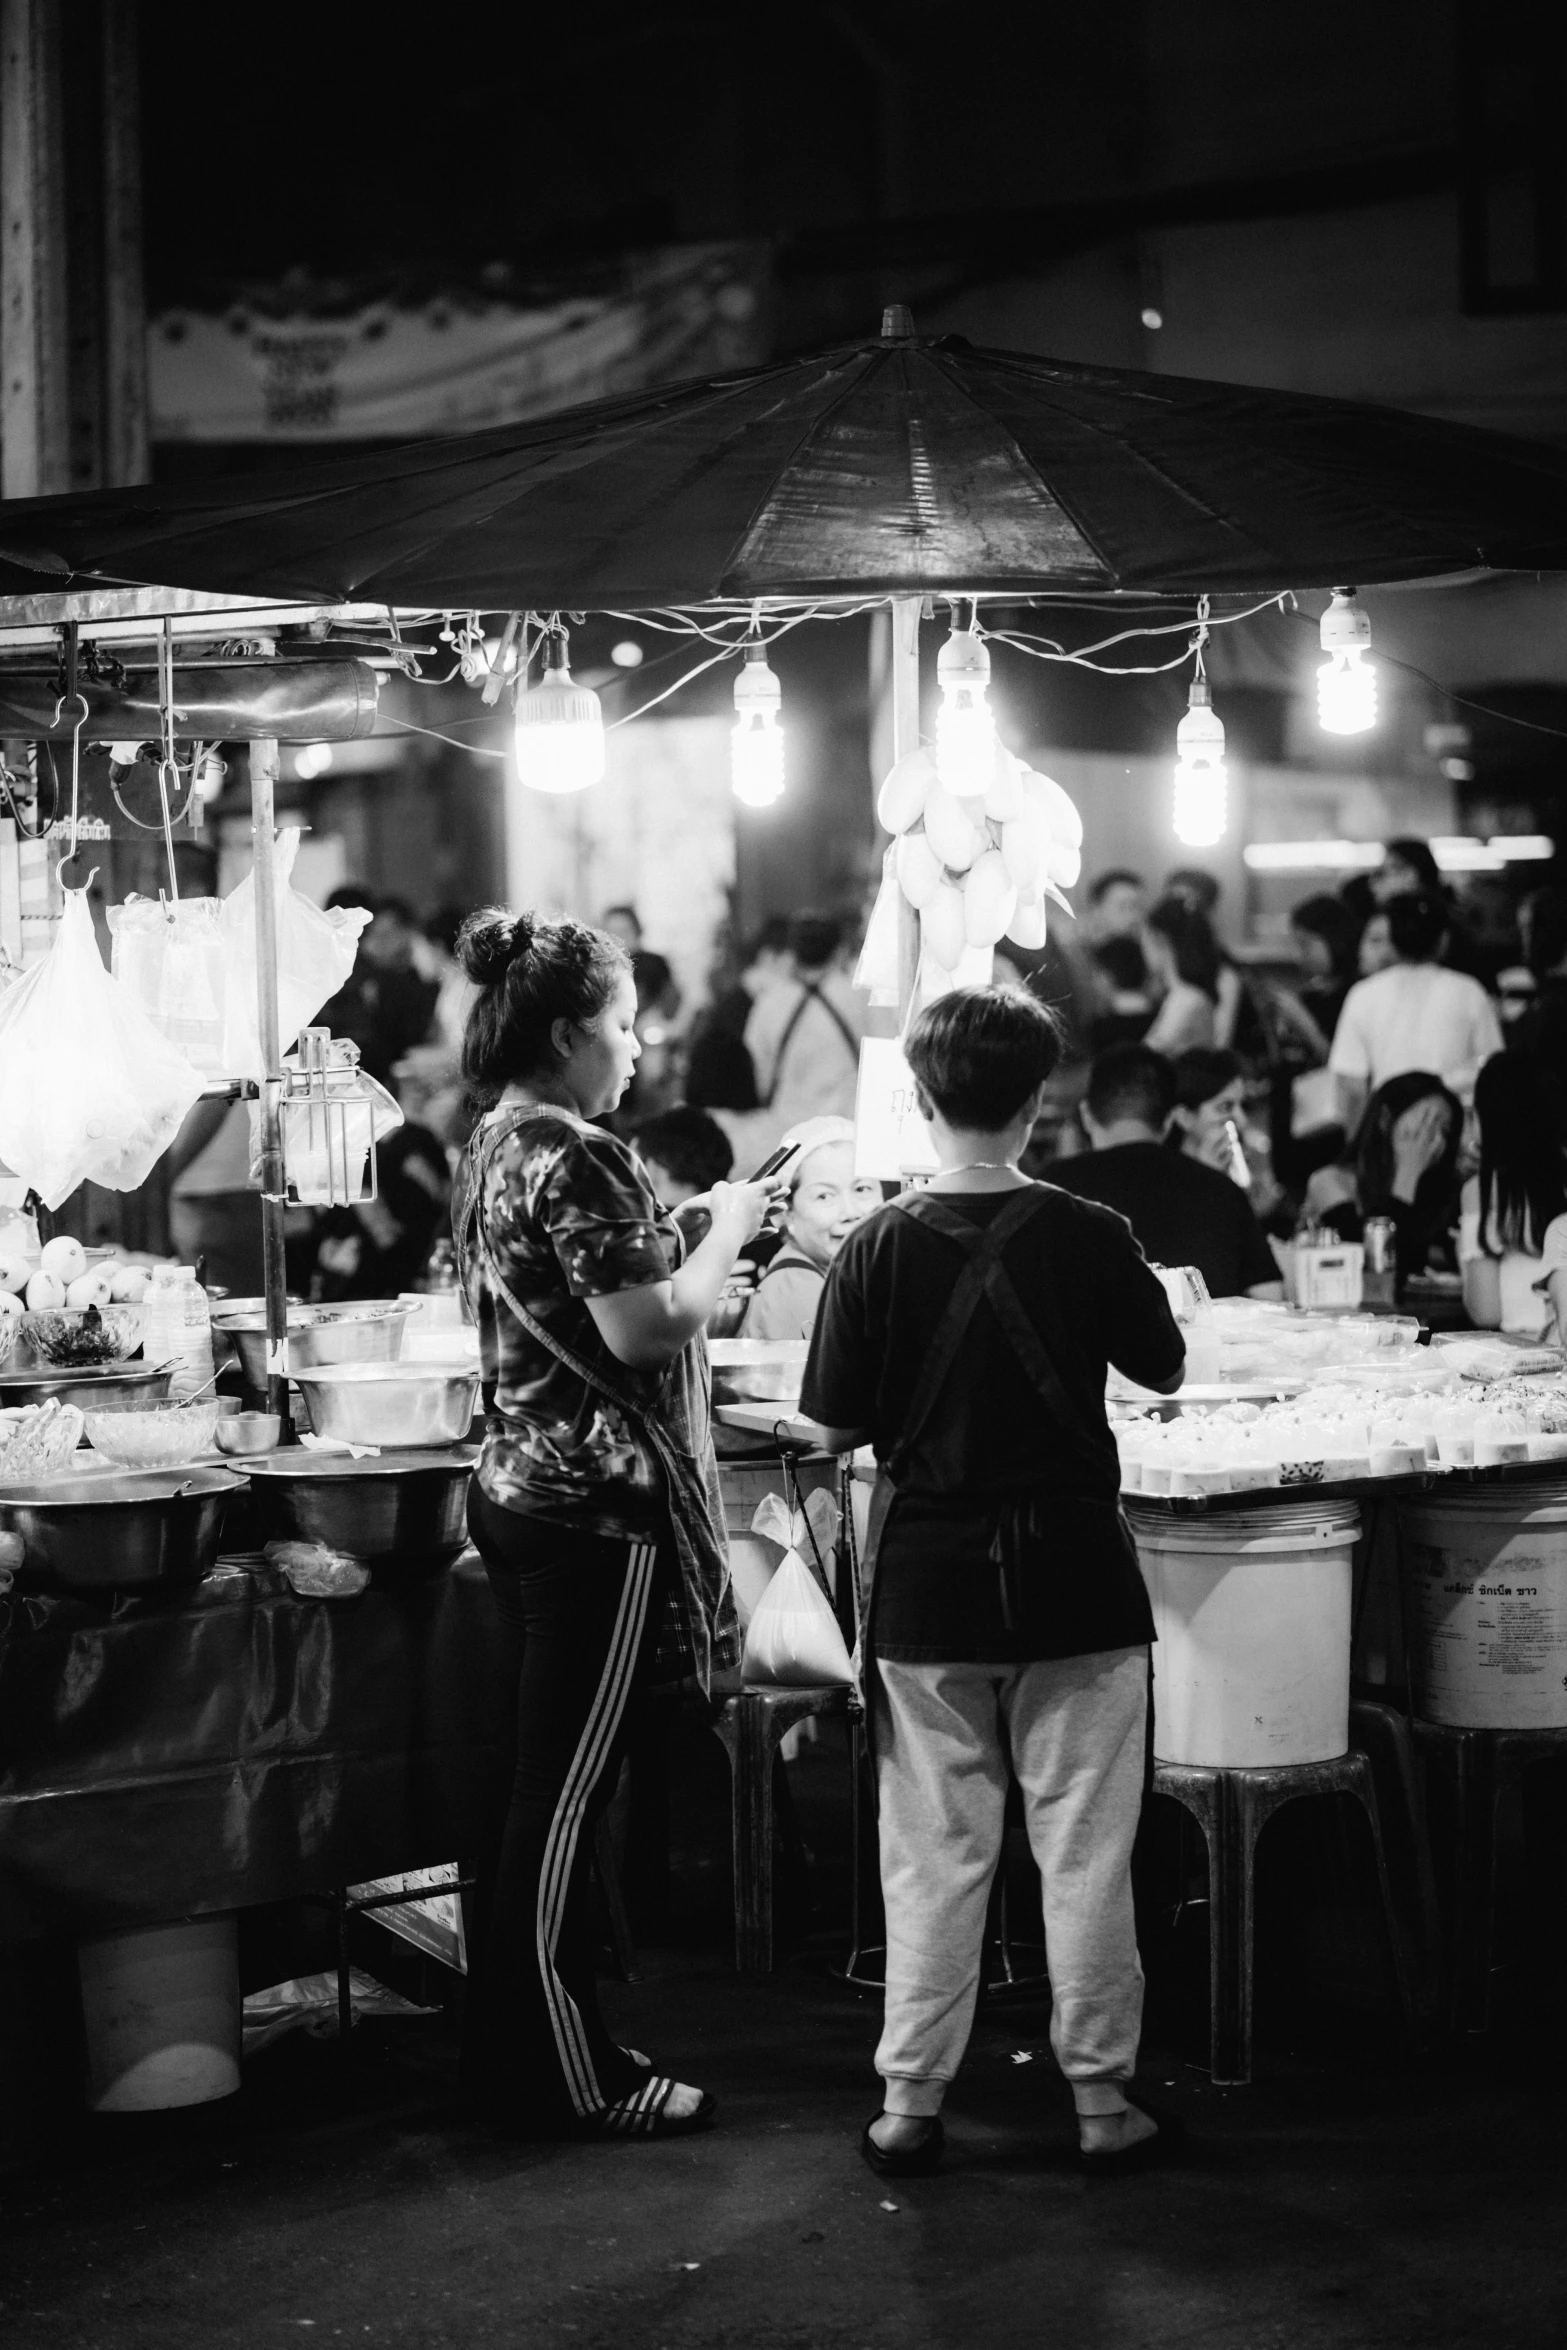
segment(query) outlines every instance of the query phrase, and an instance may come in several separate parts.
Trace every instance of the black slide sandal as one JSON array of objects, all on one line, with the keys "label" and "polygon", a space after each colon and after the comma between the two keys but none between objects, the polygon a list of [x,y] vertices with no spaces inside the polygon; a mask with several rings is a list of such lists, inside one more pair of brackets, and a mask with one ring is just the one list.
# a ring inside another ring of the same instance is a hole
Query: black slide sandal
[{"label": "black slide sandal", "polygon": [[1156,2134],[1119,2149],[1091,2152],[1078,2147],[1078,2164],[1087,2175],[1105,2179],[1127,2176],[1156,2167],[1176,2158],[1186,2149],[1186,2126],[1180,2117],[1164,2113],[1147,2104],[1135,2100],[1129,2102],[1156,2125]]},{"label": "black slide sandal", "polygon": [[930,2117],[931,2127],[926,2137],[913,2147],[906,2149],[882,2149],[871,2136],[872,2127],[885,2115],[879,2111],[866,2124],[862,2133],[860,2150],[864,2159],[879,2176],[896,2177],[932,2175],[939,2169],[944,2151],[944,2125],[939,2117]]},{"label": "black slide sandal", "polygon": [[709,2092],[703,2093],[700,2104],[690,2115],[669,2117],[665,2108],[678,2084],[670,2077],[650,2075],[645,2087],[590,2118],[585,2127],[585,2135],[641,2139],[665,2139],[693,2135],[710,2128],[716,2111],[717,2099]]}]

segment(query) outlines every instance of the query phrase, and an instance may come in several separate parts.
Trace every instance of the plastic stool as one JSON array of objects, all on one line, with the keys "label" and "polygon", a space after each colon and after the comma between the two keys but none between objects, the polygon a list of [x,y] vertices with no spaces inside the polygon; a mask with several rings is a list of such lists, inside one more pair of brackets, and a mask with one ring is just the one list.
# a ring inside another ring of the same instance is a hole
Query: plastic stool
[{"label": "plastic stool", "polygon": [[1482,2033],[1488,2026],[1497,1898],[1496,1828],[1501,1801],[1537,1764],[1567,1757],[1567,1729],[1508,1730],[1455,1728],[1415,1718],[1411,1728],[1429,1763],[1440,1757],[1451,1769],[1456,1812],[1452,1925],[1447,2000],[1449,2019],[1455,2028]]},{"label": "plastic stool", "polygon": [[1255,1850],[1263,1826],[1284,1805],[1313,1795],[1344,1794],[1360,1802],[1370,1823],[1378,1880],[1405,2022],[1413,2023],[1413,2005],[1404,1953],[1393,1902],[1370,1763],[1364,1753],[1352,1752],[1326,1762],[1236,1769],[1154,1761],[1152,1791],[1180,1803],[1203,1829],[1209,1861],[1210,2003],[1210,2070],[1215,2085],[1246,2085],[1252,2078]]},{"label": "plastic stool", "polygon": [[807,1718],[848,1712],[851,1691],[843,1685],[796,1687],[750,1685],[724,1699],[711,1726],[727,1752],[731,1768],[731,1818],[735,1922],[735,1962],[738,1973],[771,1972],[773,1964],[773,1767],[779,1744],[788,1730]]}]

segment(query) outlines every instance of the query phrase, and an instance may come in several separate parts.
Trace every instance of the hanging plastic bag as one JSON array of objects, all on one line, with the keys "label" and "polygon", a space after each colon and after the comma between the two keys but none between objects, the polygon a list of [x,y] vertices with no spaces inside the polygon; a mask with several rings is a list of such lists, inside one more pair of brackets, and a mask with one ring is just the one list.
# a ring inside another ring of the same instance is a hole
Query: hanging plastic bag
[{"label": "hanging plastic bag", "polygon": [[[322,910],[289,885],[301,835],[297,826],[280,831],[276,845],[279,1035],[286,1049],[346,982],[354,967],[359,938],[372,916],[365,908]],[[256,932],[254,878],[251,874],[221,904],[221,922],[225,967],[223,1074],[260,1083],[266,1075],[258,1036]]]},{"label": "hanging plastic bag", "polygon": [[133,894],[122,906],[109,909],[108,924],[113,942],[111,967],[114,978],[134,997],[153,1024],[205,1075],[223,1076],[226,974],[220,903],[216,898],[183,899],[168,905]]},{"label": "hanging plastic bag", "polygon": [[132,1191],[144,1181],[202,1091],[203,1078],[104,968],[84,890],[67,890],[59,934],[46,958],[0,998],[0,1160],[34,1190],[52,1211],[87,1179],[111,1190]]},{"label": "hanging plastic bag", "polygon": [[810,1496],[803,1512],[791,1513],[776,1495],[766,1495],[752,1519],[753,1532],[786,1545],[785,1554],[753,1613],[746,1634],[742,1671],[747,1682],[802,1686],[850,1686],[853,1676],[845,1641],[825,1592],[800,1553],[808,1548],[825,1560],[836,1537],[840,1511],[832,1494],[821,1489]]}]

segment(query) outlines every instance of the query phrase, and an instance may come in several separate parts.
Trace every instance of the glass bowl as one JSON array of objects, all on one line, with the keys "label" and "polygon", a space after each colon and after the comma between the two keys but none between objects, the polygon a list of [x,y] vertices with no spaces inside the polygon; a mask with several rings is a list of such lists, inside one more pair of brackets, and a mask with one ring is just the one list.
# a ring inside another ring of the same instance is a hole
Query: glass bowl
[{"label": "glass bowl", "polygon": [[108,1460],[126,1468],[156,1468],[186,1464],[213,1449],[218,1410],[215,1397],[202,1400],[144,1404],[85,1410],[85,1431],[95,1451]]},{"label": "glass bowl", "polygon": [[142,1343],[145,1315],[141,1306],[111,1304],[102,1308],[95,1306],[24,1312],[21,1318],[22,1332],[38,1357],[58,1368],[92,1367],[127,1359]]}]

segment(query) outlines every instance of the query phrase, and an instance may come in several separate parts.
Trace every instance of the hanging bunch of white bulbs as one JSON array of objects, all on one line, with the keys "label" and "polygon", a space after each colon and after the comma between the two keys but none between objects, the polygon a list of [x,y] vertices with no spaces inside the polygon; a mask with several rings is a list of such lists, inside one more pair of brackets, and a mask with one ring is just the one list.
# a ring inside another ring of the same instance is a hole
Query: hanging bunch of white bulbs
[{"label": "hanging bunch of white bulbs", "polygon": [[[900,758],[881,786],[876,811],[883,827],[896,836],[892,863],[902,895],[920,914],[923,944],[932,964],[950,976],[967,949],[990,949],[1005,937],[1030,950],[1045,946],[1046,899],[1074,886],[1081,870],[1082,823],[1073,802],[1055,781],[1031,770],[1000,743],[983,697],[989,661],[975,632],[955,630],[938,668],[945,695],[934,749],[920,748]],[[963,700],[946,727],[954,680]]]}]

